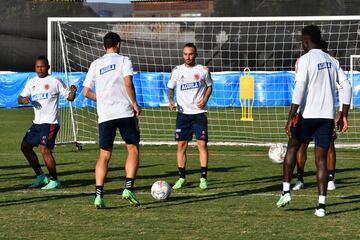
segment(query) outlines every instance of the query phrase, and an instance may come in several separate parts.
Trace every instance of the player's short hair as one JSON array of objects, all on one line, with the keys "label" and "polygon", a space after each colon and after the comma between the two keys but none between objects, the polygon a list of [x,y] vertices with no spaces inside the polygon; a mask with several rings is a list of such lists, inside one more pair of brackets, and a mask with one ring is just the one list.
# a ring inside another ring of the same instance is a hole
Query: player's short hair
[{"label": "player's short hair", "polygon": [[187,47],[190,47],[194,49],[195,53],[197,53],[197,47],[192,43],[186,43],[183,47],[183,49]]},{"label": "player's short hair", "polygon": [[328,51],[328,43],[324,40],[321,39],[319,43],[319,48],[323,51],[327,53]]},{"label": "player's short hair", "polygon": [[308,25],[302,29],[302,36],[309,36],[312,42],[316,44],[319,44],[321,39],[321,31],[318,26],[314,25]]},{"label": "player's short hair", "polygon": [[117,46],[117,44],[121,42],[121,40],[120,36],[116,33],[112,32],[108,32],[104,37],[104,45],[105,49],[107,49],[112,48]]},{"label": "player's short hair", "polygon": [[37,57],[36,60],[36,61],[40,60],[41,61],[45,61],[46,65],[49,66],[49,62],[46,56],[42,55],[41,55]]}]

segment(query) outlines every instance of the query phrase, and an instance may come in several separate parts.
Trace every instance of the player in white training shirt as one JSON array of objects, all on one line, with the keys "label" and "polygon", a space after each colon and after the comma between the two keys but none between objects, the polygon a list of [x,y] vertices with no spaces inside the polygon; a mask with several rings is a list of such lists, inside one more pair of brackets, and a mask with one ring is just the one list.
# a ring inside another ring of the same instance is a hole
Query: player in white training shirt
[{"label": "player in white training shirt", "polygon": [[[312,136],[315,140],[315,156],[317,171],[317,178],[319,194],[319,199],[315,215],[321,217],[325,216],[325,208],[327,189],[327,182],[328,173],[326,163],[327,153],[330,143],[334,126],[336,91],[336,85],[339,85],[339,94],[340,102],[343,103],[341,120],[338,123],[340,131],[344,132],[348,129],[347,118],[351,97],[351,87],[349,81],[339,76],[341,73],[339,62],[328,54],[319,49],[319,45],[321,38],[321,34],[320,30],[317,26],[311,25],[302,29],[302,44],[306,54],[300,57],[296,71],[295,79],[296,83],[291,106],[286,127],[286,132],[289,138],[286,156],[283,167],[283,193],[276,205],[280,208],[291,202],[290,187],[290,183],[296,160],[296,154],[301,144],[307,142]],[[300,105],[299,119],[295,126],[293,120]]]},{"label": "player in white training shirt", "polygon": [[[137,118],[140,114],[141,110],[136,100],[135,91],[132,80],[133,70],[131,60],[127,57],[119,55],[121,42],[120,35],[109,31],[104,37],[104,46],[106,54],[93,62],[90,67],[85,80],[83,84],[84,88],[83,92],[84,96],[97,102],[97,108],[99,127],[99,137],[100,153],[96,165],[95,173],[96,181],[96,187],[95,200],[94,204],[96,208],[105,208],[105,203],[103,197],[103,188],[108,169],[108,164],[111,158],[113,145],[117,129],[119,129],[121,135],[126,144],[128,154],[125,167],[126,173],[126,182],[122,197],[129,201],[130,206],[139,206],[139,202],[133,191],[134,184],[139,162],[139,147],[140,135]],[[91,89],[96,88],[96,93]]]},{"label": "player in white training shirt", "polygon": [[[292,188],[292,190],[299,190],[304,188],[304,171],[305,163],[307,159],[307,149],[310,141],[302,144],[297,152],[296,164],[297,168],[297,180],[295,184]],[[334,181],[335,173],[336,160],[335,141],[337,137],[336,129],[334,129],[327,155],[328,180],[328,190],[335,190],[336,186]],[[321,39],[319,48],[324,52],[328,53],[328,43]],[[335,125],[339,120],[341,115],[342,109],[342,105],[340,102],[340,107],[339,112],[337,112],[335,120]],[[347,78],[342,69],[339,73],[339,79],[344,78],[345,81]],[[344,80],[340,80],[341,83]],[[296,121],[297,115],[294,121]]]},{"label": "player in white training shirt", "polygon": [[[208,135],[208,126],[206,113],[207,111],[207,103],[212,92],[212,81],[209,70],[205,67],[195,62],[197,54],[196,45],[189,43],[183,47],[183,52],[184,64],[176,67],[172,70],[171,78],[168,84],[169,107],[171,111],[177,110],[175,140],[178,141],[177,156],[177,163],[179,171],[179,178],[172,189],[178,189],[186,185],[185,170],[187,158],[186,152],[188,144],[192,139],[194,133],[197,140],[201,170],[201,175],[199,187],[202,189],[206,189],[208,185],[207,179],[208,161],[208,151],[207,147]],[[176,87],[177,106],[175,106],[174,99],[174,88]]]},{"label": "player in white training shirt", "polygon": [[[21,149],[26,158],[36,175],[36,181],[29,187],[36,188],[44,186],[42,189],[52,189],[60,186],[60,182],[58,179],[56,169],[56,163],[51,151],[54,148],[56,136],[60,126],[58,113],[59,97],[61,95],[65,97],[70,101],[74,100],[77,89],[73,84],[68,90],[61,80],[48,74],[49,66],[47,58],[43,56],[39,56],[36,60],[35,65],[37,76],[29,80],[26,84],[18,99],[18,104],[26,104],[31,103],[33,106],[35,117],[32,125],[25,135],[21,145]],[[38,146],[48,170],[49,171],[50,179],[43,173],[37,155],[33,150],[34,146]]]}]

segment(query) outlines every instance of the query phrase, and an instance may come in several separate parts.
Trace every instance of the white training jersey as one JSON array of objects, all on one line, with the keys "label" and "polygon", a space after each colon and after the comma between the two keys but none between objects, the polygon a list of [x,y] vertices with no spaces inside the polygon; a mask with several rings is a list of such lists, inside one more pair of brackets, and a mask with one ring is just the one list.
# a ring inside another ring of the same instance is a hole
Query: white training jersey
[{"label": "white training jersey", "polygon": [[133,76],[133,69],[131,60],[127,57],[114,53],[108,53],[92,62],[83,85],[84,87],[93,88],[95,85],[96,91],[96,95],[98,119],[99,123],[115,119],[131,117],[134,116],[134,113],[131,101],[127,93],[125,85],[124,76]]},{"label": "white training jersey", "polygon": [[341,85],[342,82],[347,80],[347,78],[336,59],[319,49],[311,49],[310,51],[299,58],[296,65],[296,73],[295,80],[296,84],[293,96],[292,103],[300,105],[300,111],[304,119],[305,118],[313,118],[334,119],[335,115],[335,106],[337,87]]},{"label": "white training jersey", "polygon": [[58,113],[59,95],[61,95],[67,98],[70,92],[66,87],[62,81],[58,78],[49,75],[43,78],[39,78],[38,76],[29,79],[20,95],[20,96],[25,97],[30,97],[33,106],[34,112],[35,117],[33,121],[34,124],[42,124],[46,123],[51,124],[60,124]]},{"label": "white training jersey", "polygon": [[210,73],[207,67],[198,64],[193,67],[188,67],[183,64],[178,66],[174,68],[172,72],[171,77],[168,83],[167,88],[174,89],[176,85],[177,111],[181,113],[188,114],[196,114],[206,112],[208,108],[207,105],[202,109],[197,107],[197,103],[204,98],[207,88],[212,85],[212,81]]}]

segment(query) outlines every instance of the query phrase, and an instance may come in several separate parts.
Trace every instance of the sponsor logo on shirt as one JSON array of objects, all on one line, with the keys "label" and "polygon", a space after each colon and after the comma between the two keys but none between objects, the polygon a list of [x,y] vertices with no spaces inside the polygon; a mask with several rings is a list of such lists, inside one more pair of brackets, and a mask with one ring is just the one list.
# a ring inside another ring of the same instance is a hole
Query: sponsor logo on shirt
[{"label": "sponsor logo on shirt", "polygon": [[46,99],[48,99],[49,94],[47,93],[41,93],[33,95],[32,96],[32,101],[36,101]]},{"label": "sponsor logo on shirt", "polygon": [[322,62],[324,63],[319,63],[318,66],[318,70],[327,69],[327,68],[331,68],[332,66],[331,62]]},{"label": "sponsor logo on shirt", "polygon": [[100,75],[104,74],[110,71],[115,70],[115,66],[116,68],[115,64],[110,64],[112,65],[109,65],[100,69]]},{"label": "sponsor logo on shirt", "polygon": [[194,82],[183,84],[180,85],[180,89],[181,91],[193,89],[201,87],[200,86],[200,81],[196,81],[198,82]]}]

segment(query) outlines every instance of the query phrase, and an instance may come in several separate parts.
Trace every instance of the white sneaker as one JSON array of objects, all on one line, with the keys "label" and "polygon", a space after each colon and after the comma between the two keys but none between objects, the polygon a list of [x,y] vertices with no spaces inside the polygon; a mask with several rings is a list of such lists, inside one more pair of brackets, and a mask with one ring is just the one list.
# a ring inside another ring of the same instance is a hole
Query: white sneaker
[{"label": "white sneaker", "polygon": [[336,185],[335,185],[334,181],[328,181],[328,188],[327,186],[328,190],[330,190],[331,191],[336,189]]},{"label": "white sneaker", "polygon": [[287,193],[283,195],[282,194],[279,200],[276,204],[277,207],[283,207],[291,202],[291,197],[290,193]]},{"label": "white sneaker", "polygon": [[314,215],[318,216],[319,217],[324,217],[325,215],[325,209],[321,208],[317,209],[316,208]]},{"label": "white sneaker", "polygon": [[297,180],[295,184],[292,188],[292,190],[299,191],[297,190],[304,189],[304,183],[298,180],[298,182]]}]

